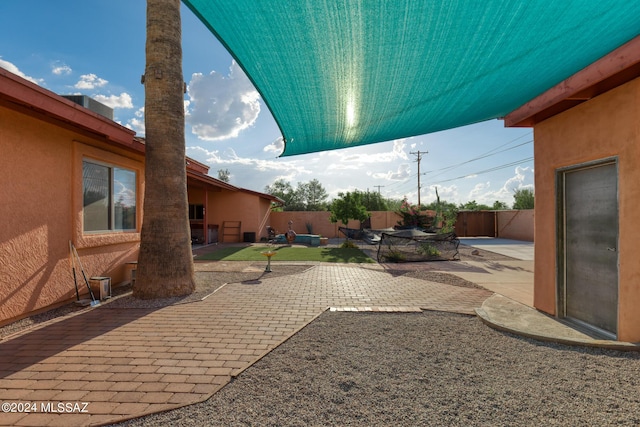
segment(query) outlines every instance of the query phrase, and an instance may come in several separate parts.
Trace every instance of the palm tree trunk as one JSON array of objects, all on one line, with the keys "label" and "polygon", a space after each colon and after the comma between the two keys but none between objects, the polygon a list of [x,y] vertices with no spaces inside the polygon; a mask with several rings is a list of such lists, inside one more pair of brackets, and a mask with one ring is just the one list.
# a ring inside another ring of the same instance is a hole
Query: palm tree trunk
[{"label": "palm tree trunk", "polygon": [[146,138],[144,207],[140,251],[133,293],[135,297],[147,299],[191,294],[195,288],[194,273],[188,213],[185,154],[184,82],[182,71],[180,0],[147,0],[147,27],[145,83],[145,114]]}]

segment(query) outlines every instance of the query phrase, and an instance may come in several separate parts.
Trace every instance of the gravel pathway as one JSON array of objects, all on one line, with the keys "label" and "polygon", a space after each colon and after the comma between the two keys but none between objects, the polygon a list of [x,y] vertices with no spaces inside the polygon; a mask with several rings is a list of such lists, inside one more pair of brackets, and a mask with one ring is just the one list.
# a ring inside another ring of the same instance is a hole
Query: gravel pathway
[{"label": "gravel pathway", "polygon": [[490,329],[474,317],[450,313],[426,312],[419,314],[372,314],[326,313],[244,372],[231,383],[206,402],[122,423],[126,426],[304,426],[312,425],[413,426],[519,426],[542,425],[549,426],[640,425],[640,397],[639,393],[640,354],[553,345],[520,338]]}]

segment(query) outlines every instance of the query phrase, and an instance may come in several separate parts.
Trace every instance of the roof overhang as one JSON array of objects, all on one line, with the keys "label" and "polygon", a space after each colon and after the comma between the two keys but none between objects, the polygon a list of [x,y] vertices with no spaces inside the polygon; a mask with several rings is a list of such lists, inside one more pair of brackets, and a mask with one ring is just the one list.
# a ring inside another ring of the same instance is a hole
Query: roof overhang
[{"label": "roof overhang", "polygon": [[18,76],[0,67],[0,105],[57,125],[90,135],[93,138],[116,144],[140,153],[139,141],[134,140],[135,131],[122,126],[115,122]]},{"label": "roof overhang", "polygon": [[[190,183],[212,191],[218,191],[225,190],[233,192],[241,192],[262,198],[279,205],[284,205],[284,201],[277,197],[272,195],[255,191],[237,187],[196,170],[190,168],[191,164],[187,165],[187,178]],[[187,163],[195,162],[195,161],[187,157]]]},{"label": "roof overhang", "polygon": [[628,82],[640,76],[640,36],[634,39],[578,72],[507,115],[503,118],[506,127],[531,127],[540,122],[589,100]]}]

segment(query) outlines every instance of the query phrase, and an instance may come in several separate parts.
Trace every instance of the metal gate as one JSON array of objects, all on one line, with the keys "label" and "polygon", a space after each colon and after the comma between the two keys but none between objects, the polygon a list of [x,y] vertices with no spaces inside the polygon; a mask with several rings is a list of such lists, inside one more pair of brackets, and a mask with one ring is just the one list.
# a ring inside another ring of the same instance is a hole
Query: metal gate
[{"label": "metal gate", "polygon": [[618,291],[618,216],[617,163],[613,162],[595,164],[577,169],[564,170],[559,173],[559,181],[561,193],[561,214],[560,241],[562,246],[559,252],[561,258],[560,297],[560,313],[568,319],[613,336],[617,335]]}]

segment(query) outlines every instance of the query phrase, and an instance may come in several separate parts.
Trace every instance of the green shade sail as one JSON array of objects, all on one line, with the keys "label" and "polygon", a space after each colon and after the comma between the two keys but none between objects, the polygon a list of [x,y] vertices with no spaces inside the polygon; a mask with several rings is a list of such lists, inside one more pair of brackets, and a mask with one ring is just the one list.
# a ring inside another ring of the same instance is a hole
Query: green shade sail
[{"label": "green shade sail", "polygon": [[632,0],[268,0],[183,0],[186,4],[218,38],[247,73],[273,114],[285,139],[285,156],[363,145],[443,130],[503,116],[640,34],[640,1]]}]

